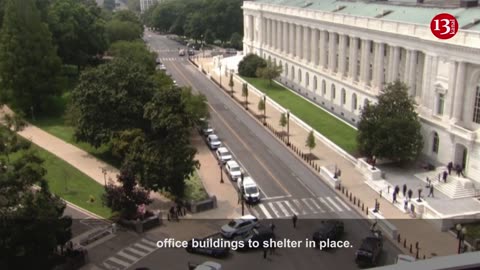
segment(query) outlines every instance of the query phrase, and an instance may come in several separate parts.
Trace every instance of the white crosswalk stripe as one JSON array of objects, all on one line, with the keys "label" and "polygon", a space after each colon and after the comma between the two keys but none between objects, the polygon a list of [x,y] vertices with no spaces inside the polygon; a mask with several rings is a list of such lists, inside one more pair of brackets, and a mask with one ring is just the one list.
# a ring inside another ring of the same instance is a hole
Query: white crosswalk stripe
[{"label": "white crosswalk stripe", "polygon": [[101,266],[107,269],[114,270],[122,270],[127,268],[135,263],[144,257],[148,255],[157,249],[156,243],[147,239],[144,238],[130,246],[124,248],[118,252],[114,255],[108,258],[102,262]]},{"label": "white crosswalk stripe", "polygon": [[333,197],[303,198],[271,201],[260,203],[256,207],[251,209],[251,213],[260,218],[264,218],[269,219],[291,217],[293,214],[298,215],[303,215],[316,214],[330,212],[336,212],[351,211],[352,209],[337,196]]}]

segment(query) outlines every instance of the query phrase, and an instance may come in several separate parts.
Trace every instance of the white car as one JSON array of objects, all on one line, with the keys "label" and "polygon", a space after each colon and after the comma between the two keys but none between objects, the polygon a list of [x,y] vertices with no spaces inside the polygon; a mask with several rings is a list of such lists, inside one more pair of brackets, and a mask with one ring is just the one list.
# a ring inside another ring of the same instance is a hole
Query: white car
[{"label": "white car", "polygon": [[247,203],[258,203],[260,200],[260,192],[258,187],[254,180],[249,176],[245,176],[243,180],[243,182],[241,178],[238,179],[237,184],[239,189]]},{"label": "white car", "polygon": [[214,150],[220,147],[221,146],[221,142],[216,134],[209,134],[207,138],[207,143],[210,149]]},{"label": "white car", "polygon": [[231,153],[229,151],[226,147],[219,147],[216,151],[216,155],[218,160],[223,162],[224,163],[232,159]]},{"label": "white car", "polygon": [[200,264],[198,264],[188,263],[189,269],[196,270],[222,270],[222,266],[219,263],[211,261],[207,261]]},{"label": "white car", "polygon": [[234,238],[236,236],[241,235],[249,231],[258,225],[258,218],[252,215],[246,215],[241,217],[240,218],[231,220],[228,224],[223,225],[221,228],[221,232],[222,236],[228,239]]},{"label": "white car", "polygon": [[229,176],[232,181],[236,181],[240,178],[242,173],[241,169],[239,165],[236,161],[232,160],[228,161],[227,160],[225,167],[227,172]]}]

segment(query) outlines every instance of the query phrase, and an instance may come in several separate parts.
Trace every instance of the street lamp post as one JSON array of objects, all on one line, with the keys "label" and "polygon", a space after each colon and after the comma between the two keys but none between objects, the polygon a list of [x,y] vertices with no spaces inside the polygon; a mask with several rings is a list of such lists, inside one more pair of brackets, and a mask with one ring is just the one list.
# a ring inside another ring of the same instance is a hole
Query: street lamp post
[{"label": "street lamp post", "polygon": [[106,176],[107,172],[106,168],[102,168],[102,172],[104,176],[104,186],[106,186]]},{"label": "street lamp post", "polygon": [[264,107],[263,105],[264,109],[264,118],[263,116],[264,121],[263,125],[266,126],[266,105],[267,107],[266,100],[266,95],[263,95],[263,101],[264,105],[263,103]]},{"label": "street lamp post", "polygon": [[455,228],[456,228],[457,234],[457,239],[459,240],[458,245],[458,254],[462,253],[462,247],[464,243],[465,237],[467,232],[467,228],[461,225],[462,224],[457,224]]},{"label": "street lamp post", "polygon": [[220,175],[220,183],[224,183],[223,176],[223,165],[222,161],[219,160],[218,165],[219,163]]},{"label": "street lamp post", "polygon": [[287,145],[290,146],[289,135],[289,124],[290,112],[291,111],[287,110]]}]

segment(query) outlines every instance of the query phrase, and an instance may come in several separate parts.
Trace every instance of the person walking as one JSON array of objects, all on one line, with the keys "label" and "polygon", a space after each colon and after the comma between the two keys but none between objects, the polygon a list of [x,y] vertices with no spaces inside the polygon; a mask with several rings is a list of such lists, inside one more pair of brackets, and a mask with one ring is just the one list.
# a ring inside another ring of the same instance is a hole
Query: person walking
[{"label": "person walking", "polygon": [[269,226],[273,234],[274,234],[275,226],[275,225],[272,221],[272,224],[271,222]]},{"label": "person walking", "polygon": [[447,165],[448,174],[451,175],[451,172],[453,168],[453,163],[451,162],[450,161]]},{"label": "person walking", "polygon": [[429,193],[427,197],[428,197],[432,196],[430,197],[434,198],[434,188],[432,184],[430,187]]},{"label": "person walking", "polygon": [[296,226],[298,218],[296,214],[295,214],[292,216],[293,228],[296,228]]},{"label": "person walking", "polygon": [[267,248],[264,248],[263,251],[263,259],[267,259]]},{"label": "person walking", "polygon": [[393,198],[392,203],[396,204],[395,203],[397,202],[396,197],[397,199],[397,193],[394,192],[393,194]]},{"label": "person walking", "polygon": [[407,211],[408,211],[408,200],[406,196],[404,199],[404,210]]},{"label": "person walking", "polygon": [[410,200],[412,198],[413,192],[410,188],[407,193],[408,195],[408,199]]},{"label": "person walking", "polygon": [[396,195],[400,192],[400,188],[397,184],[394,189],[394,194]]},{"label": "person walking", "polygon": [[445,184],[447,181],[448,172],[446,171],[444,171],[442,175],[442,177]]},{"label": "person walking", "polygon": [[170,211],[169,209],[169,213],[168,220],[173,221],[175,218],[175,210],[174,206],[171,206]]},{"label": "person walking", "polygon": [[403,197],[406,197],[407,187],[407,186],[408,185],[404,184],[402,189]]}]

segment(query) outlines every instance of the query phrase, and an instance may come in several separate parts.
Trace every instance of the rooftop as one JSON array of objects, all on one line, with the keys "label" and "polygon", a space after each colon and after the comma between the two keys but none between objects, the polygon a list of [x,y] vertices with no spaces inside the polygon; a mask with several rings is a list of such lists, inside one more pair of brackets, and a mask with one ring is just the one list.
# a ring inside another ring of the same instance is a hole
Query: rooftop
[{"label": "rooftop", "polygon": [[254,2],[317,10],[329,12],[374,18],[381,18],[387,20],[425,25],[429,25],[432,18],[439,13],[449,13],[453,15],[457,18],[460,28],[473,31],[480,31],[480,8],[477,1],[477,7],[460,7],[460,0],[426,0],[421,5],[415,0],[370,1],[338,0],[257,0]]}]

